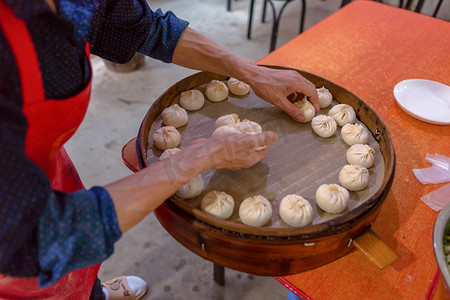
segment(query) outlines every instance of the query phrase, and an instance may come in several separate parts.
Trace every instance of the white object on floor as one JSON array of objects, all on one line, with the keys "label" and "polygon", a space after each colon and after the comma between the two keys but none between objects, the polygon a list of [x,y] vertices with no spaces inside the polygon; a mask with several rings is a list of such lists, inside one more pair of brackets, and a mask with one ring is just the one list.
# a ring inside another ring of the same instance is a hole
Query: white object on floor
[{"label": "white object on floor", "polygon": [[104,287],[102,287],[102,290],[105,297],[105,300],[109,300],[110,296],[108,290]]},{"label": "white object on floor", "polygon": [[447,203],[450,203],[450,183],[446,185],[420,198],[421,200],[431,208],[436,211],[438,211],[442,209]]},{"label": "white object on floor", "polygon": [[450,124],[450,87],[444,84],[430,80],[418,79],[410,79],[399,82],[394,88],[393,92],[397,103],[405,112],[418,119],[430,123],[440,125],[445,125]]},{"label": "white object on floor", "polygon": [[[136,276],[125,276],[127,281],[128,286],[130,289],[132,294],[135,295],[139,295],[143,293],[147,288],[147,283],[142,279]],[[110,296],[108,290],[104,287],[102,287],[103,292],[105,296],[105,300],[109,300]]]}]

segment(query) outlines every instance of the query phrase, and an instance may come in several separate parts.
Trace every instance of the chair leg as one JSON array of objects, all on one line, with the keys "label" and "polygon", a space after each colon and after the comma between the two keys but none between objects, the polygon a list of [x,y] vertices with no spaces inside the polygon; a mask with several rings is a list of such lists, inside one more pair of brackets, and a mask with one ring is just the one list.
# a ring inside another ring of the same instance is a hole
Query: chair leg
[{"label": "chair leg", "polygon": [[231,11],[231,0],[227,0],[227,11]]},{"label": "chair leg", "polygon": [[214,263],[214,281],[220,285],[220,286],[224,286],[225,280],[225,268],[222,266]]},{"label": "chair leg", "polygon": [[273,14],[273,21],[274,21],[273,25],[271,41],[269,52],[271,52],[275,49],[278,32],[279,22],[281,18],[281,16],[284,10],[288,3],[289,3],[293,0],[287,0],[283,5],[281,8],[279,13],[277,17],[276,13],[275,8],[273,3],[272,0],[268,0],[268,1],[271,6]]},{"label": "chair leg", "polygon": [[342,0],[340,8],[341,8],[350,3],[352,1],[350,0]]},{"label": "chair leg", "polygon": [[409,10],[412,4],[413,0],[407,0],[405,7],[405,9]]},{"label": "chair leg", "polygon": [[251,31],[253,15],[254,5],[255,0],[251,0],[250,4],[249,19],[248,24],[247,39],[251,39]]},{"label": "chair leg", "polygon": [[300,25],[299,34],[303,32],[304,28],[304,23],[306,11],[306,0],[302,0],[302,10],[301,14]]},{"label": "chair leg", "polygon": [[438,4],[432,16],[435,17],[437,16],[438,12],[439,11],[442,4],[443,0],[439,0]]},{"label": "chair leg", "polygon": [[266,14],[267,2],[269,0],[263,0],[263,4],[262,13],[261,22],[264,23],[265,23]]},{"label": "chair leg", "polygon": [[415,11],[416,12],[420,13],[423,5],[425,1],[426,0],[419,0],[416,6]]}]

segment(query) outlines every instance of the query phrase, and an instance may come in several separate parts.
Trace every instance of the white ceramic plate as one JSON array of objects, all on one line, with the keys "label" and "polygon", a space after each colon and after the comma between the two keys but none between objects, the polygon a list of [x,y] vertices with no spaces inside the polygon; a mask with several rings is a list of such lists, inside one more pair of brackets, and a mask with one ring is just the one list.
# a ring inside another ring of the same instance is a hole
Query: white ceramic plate
[{"label": "white ceramic plate", "polygon": [[400,107],[409,114],[418,119],[429,123],[441,125],[446,125],[450,124],[450,87],[444,84],[433,81],[421,79],[409,79],[400,82],[395,86],[393,91],[395,99]]}]

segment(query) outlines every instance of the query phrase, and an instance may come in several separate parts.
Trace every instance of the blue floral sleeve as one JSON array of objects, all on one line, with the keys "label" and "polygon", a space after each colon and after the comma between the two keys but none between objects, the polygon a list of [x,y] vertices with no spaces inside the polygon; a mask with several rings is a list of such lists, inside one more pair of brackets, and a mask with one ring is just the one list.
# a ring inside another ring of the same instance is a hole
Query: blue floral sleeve
[{"label": "blue floral sleeve", "polygon": [[92,53],[117,63],[124,63],[131,59],[136,52],[149,56],[170,64],[176,46],[183,32],[188,25],[188,22],[178,18],[171,12],[163,13],[160,9],[152,11],[145,0],[136,0],[132,1],[120,0],[118,1],[100,1],[99,6],[94,15],[90,29],[88,40],[91,46]]}]

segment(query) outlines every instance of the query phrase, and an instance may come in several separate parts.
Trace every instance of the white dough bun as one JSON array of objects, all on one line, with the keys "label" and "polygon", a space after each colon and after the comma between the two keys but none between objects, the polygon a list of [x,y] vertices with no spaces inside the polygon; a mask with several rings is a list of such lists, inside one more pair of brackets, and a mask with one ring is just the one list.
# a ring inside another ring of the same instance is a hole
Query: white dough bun
[{"label": "white dough bun", "polygon": [[245,198],[239,208],[239,217],[242,222],[247,225],[258,227],[263,226],[268,223],[272,216],[272,207],[269,201],[264,197],[260,195]]},{"label": "white dough bun", "polygon": [[251,121],[247,119],[242,120],[244,121],[239,121],[233,126],[237,129],[242,133],[255,134],[261,133],[262,132],[262,128],[257,122]]},{"label": "white dough bun", "polygon": [[235,95],[242,96],[248,94],[250,90],[250,86],[247,84],[234,78],[230,78],[227,83],[227,85],[229,89],[230,92]]},{"label": "white dough bun", "polygon": [[160,161],[168,158],[174,155],[180,151],[182,150],[179,148],[171,148],[164,150],[164,151],[160,156],[158,160]]},{"label": "white dough bun", "polygon": [[[258,134],[262,132],[262,127],[256,122],[251,121],[246,119],[242,120],[244,121],[239,121],[233,126],[237,129],[242,133],[247,134]],[[266,146],[262,146],[255,148],[256,152],[264,149],[268,147]]]},{"label": "white dough bun", "polygon": [[226,85],[222,82],[218,80],[213,80],[207,85],[206,90],[206,95],[209,100],[213,102],[219,102],[224,100],[227,99],[228,95],[228,89]]},{"label": "white dough bun", "polygon": [[234,208],[234,200],[232,196],[224,192],[220,191],[211,191],[205,195],[202,199],[201,204],[201,210],[211,214],[219,218],[224,219],[228,219],[232,215]]},{"label": "white dough bun", "polygon": [[203,94],[198,90],[193,89],[193,90],[186,91],[181,93],[179,100],[180,105],[187,110],[192,111],[198,110],[199,109],[203,107],[205,100]]},{"label": "white dough bun", "polygon": [[369,173],[366,168],[359,165],[345,165],[341,170],[339,174],[339,183],[345,188],[351,191],[358,191],[362,190],[367,187],[369,179]]},{"label": "white dough bun", "polygon": [[239,121],[239,117],[237,114],[233,113],[231,114],[227,114],[220,117],[216,120],[215,124],[215,128],[228,125],[233,126]]},{"label": "white dough bun", "polygon": [[325,108],[332,104],[332,95],[329,91],[329,90],[324,87],[321,88],[317,88],[316,90],[317,90],[320,107],[321,108]]},{"label": "white dough bun", "polygon": [[346,124],[351,123],[355,123],[356,121],[356,114],[354,110],[350,105],[344,104],[339,104],[332,107],[327,114],[334,118],[338,126],[343,126]]},{"label": "white dough bun", "polygon": [[322,115],[318,115],[312,119],[311,124],[313,131],[318,135],[322,137],[326,138],[330,137],[335,134],[337,127],[337,125],[334,119],[330,116]]},{"label": "white dough bun", "polygon": [[341,132],[341,136],[345,143],[346,143],[350,146],[352,146],[356,144],[365,144],[369,142],[369,137],[370,135],[368,131],[363,125],[356,123],[354,124],[346,124],[342,127]]},{"label": "white dough bun", "polygon": [[203,178],[201,174],[200,174],[195,177],[188,183],[182,186],[176,193],[177,196],[183,199],[191,199],[196,197],[201,194],[204,188],[204,182]]},{"label": "white dough bun", "polygon": [[327,212],[336,214],[344,211],[347,207],[349,199],[349,192],[344,188],[339,185],[335,184],[323,184],[317,189],[315,197],[317,205],[323,210]]},{"label": "white dough bun", "polygon": [[188,115],[185,109],[176,104],[173,105],[163,110],[162,114],[161,112],[161,117],[164,124],[169,126],[173,126],[177,128],[186,125],[188,121]]},{"label": "white dough bun", "polygon": [[368,145],[364,144],[355,144],[348,149],[346,153],[346,158],[349,164],[358,165],[360,165],[366,168],[369,168],[373,166],[374,162],[374,160],[375,150]]},{"label": "white dough bun", "polygon": [[305,98],[301,100],[294,103],[295,106],[299,107],[302,112],[304,116],[304,120],[301,122],[304,123],[311,121],[314,118],[315,114],[315,109],[311,102]]},{"label": "white dough bun", "polygon": [[215,129],[212,135],[213,137],[229,135],[234,134],[241,134],[241,131],[240,131],[233,126],[227,125],[223,126],[221,126]]},{"label": "white dough bun", "polygon": [[164,126],[154,132],[153,137],[153,143],[158,149],[163,150],[174,148],[179,145],[181,139],[181,135],[180,134],[176,128],[172,126]]},{"label": "white dough bun", "polygon": [[311,204],[305,199],[301,196],[292,194],[286,196],[282,199],[280,204],[279,211],[280,216],[284,222],[291,226],[296,227],[302,227],[307,225],[312,222],[314,213]]}]

